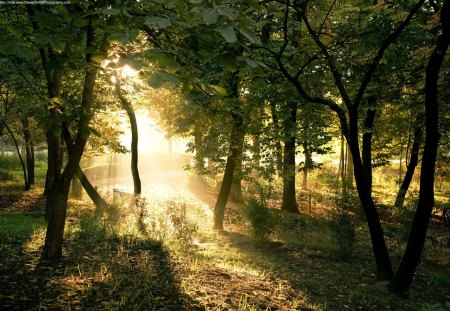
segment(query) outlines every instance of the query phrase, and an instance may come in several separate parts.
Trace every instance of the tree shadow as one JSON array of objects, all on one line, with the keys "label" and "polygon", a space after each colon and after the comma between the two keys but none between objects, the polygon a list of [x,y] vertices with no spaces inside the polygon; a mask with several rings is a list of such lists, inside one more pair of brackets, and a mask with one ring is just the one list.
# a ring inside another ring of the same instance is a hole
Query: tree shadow
[{"label": "tree shadow", "polygon": [[40,258],[41,248],[31,250],[10,245],[6,247],[2,245],[2,255],[7,256],[0,263],[0,310],[167,310],[200,310],[190,306],[190,298],[183,294],[180,283],[176,276],[174,260],[159,242],[127,236],[102,236],[92,232],[80,232],[66,239],[64,247],[64,257],[58,260],[47,261]]}]

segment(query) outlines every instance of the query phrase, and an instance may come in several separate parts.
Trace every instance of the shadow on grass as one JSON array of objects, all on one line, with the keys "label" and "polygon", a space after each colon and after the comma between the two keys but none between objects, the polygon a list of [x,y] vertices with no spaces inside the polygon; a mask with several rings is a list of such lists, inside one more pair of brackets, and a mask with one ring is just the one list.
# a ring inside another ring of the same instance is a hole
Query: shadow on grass
[{"label": "shadow on grass", "polygon": [[[41,246],[32,249],[21,248],[20,243],[26,242],[31,236],[19,238],[18,234],[2,244],[2,258],[0,262],[0,310],[169,310],[190,310],[188,298],[184,296],[180,289],[180,285],[175,275],[173,262],[168,253],[159,242],[126,236],[121,237],[108,235],[101,231],[100,226],[95,227],[83,225],[81,230],[69,235],[64,246],[64,257],[58,260],[46,261],[40,259]],[[43,234],[39,239],[39,245],[42,245]],[[22,232],[32,232],[28,229],[22,228]]]}]

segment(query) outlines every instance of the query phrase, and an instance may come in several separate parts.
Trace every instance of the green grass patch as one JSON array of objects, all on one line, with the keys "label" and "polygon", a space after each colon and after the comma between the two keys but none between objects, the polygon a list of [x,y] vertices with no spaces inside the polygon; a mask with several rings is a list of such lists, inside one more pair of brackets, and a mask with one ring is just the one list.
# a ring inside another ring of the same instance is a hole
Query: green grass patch
[{"label": "green grass patch", "polygon": [[24,243],[34,234],[36,230],[41,229],[45,227],[45,221],[43,218],[39,218],[18,214],[4,214],[0,216],[0,245],[11,244],[19,245]]}]

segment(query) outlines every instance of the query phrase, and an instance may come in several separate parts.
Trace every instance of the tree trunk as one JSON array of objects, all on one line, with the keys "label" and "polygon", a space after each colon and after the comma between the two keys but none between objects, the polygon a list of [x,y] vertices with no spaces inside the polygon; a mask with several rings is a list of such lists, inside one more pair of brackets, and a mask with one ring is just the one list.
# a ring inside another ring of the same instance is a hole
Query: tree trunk
[{"label": "tree trunk", "polygon": [[205,168],[205,164],[202,150],[203,140],[202,132],[200,128],[200,126],[197,121],[194,125],[193,133],[194,139],[194,145],[195,153],[194,157],[195,163],[195,169],[197,173],[199,175],[203,173]]},{"label": "tree trunk", "polygon": [[207,165],[209,176],[212,180],[213,179],[215,178],[215,173],[214,162],[212,158],[208,158],[208,163],[207,161],[208,165]]},{"label": "tree trunk", "polygon": [[366,116],[364,122],[364,132],[362,138],[362,158],[363,166],[367,180],[368,185],[370,193],[372,192],[372,139],[374,123],[376,111],[377,98],[372,96],[368,98],[368,108]]},{"label": "tree trunk", "polygon": [[397,209],[403,207],[404,202],[405,198],[413,177],[414,173],[419,161],[419,154],[420,148],[423,132],[423,117],[421,112],[416,118],[415,126],[414,130],[413,143],[410,153],[410,159],[408,162],[407,169],[404,177],[396,197],[394,205]]},{"label": "tree trunk", "polygon": [[[236,162],[233,177],[232,183],[229,196],[229,200],[236,203],[243,203],[242,186],[242,166],[243,146],[243,139],[241,143],[236,147]],[[245,134],[245,126],[243,123],[241,134],[243,137]]]},{"label": "tree trunk", "polygon": [[96,189],[92,185],[80,167],[78,165],[76,172],[76,176],[94,204],[95,204],[97,209],[96,211],[97,215],[100,215],[107,209],[108,205],[106,201],[102,198]]},{"label": "tree trunk", "polygon": [[284,124],[284,135],[285,139],[284,143],[283,166],[283,185],[282,204],[281,209],[288,212],[299,213],[299,212],[296,200],[295,178],[296,172],[295,164],[296,134],[297,105],[296,103],[295,103],[288,103],[288,109],[289,115]]},{"label": "tree trunk", "polygon": [[131,142],[131,170],[133,179],[134,191],[133,190],[134,197],[141,195],[141,182],[139,174],[138,163],[138,130],[136,118],[134,110],[132,105],[123,95],[121,90],[120,81],[120,77],[116,75],[116,92],[119,99],[122,107],[126,112],[128,116],[130,124],[132,137]]},{"label": "tree trunk", "polygon": [[[343,175],[344,168],[345,154],[345,140],[343,135],[342,132],[340,136],[341,140],[341,143],[340,154],[338,170],[337,179],[338,184],[339,182],[339,181]],[[343,181],[343,178],[342,179]]]},{"label": "tree trunk", "polygon": [[26,148],[26,158],[28,178],[28,183],[30,186],[35,184],[35,162],[34,149],[33,142],[31,136],[31,132],[29,126],[29,120],[26,116],[21,119],[22,122],[24,139]]},{"label": "tree trunk", "polygon": [[237,159],[239,146],[243,145],[245,133],[244,132],[243,119],[241,115],[233,113],[233,125],[231,133],[229,151],[228,155],[223,179],[216,204],[214,210],[214,230],[223,230],[223,226],[225,210],[226,205],[230,191]]},{"label": "tree trunk", "polygon": [[23,173],[24,181],[24,189],[29,191],[30,187],[29,181],[27,175],[27,170],[20,151],[20,148],[14,134],[4,120],[3,123],[6,129],[10,135],[13,141],[19,158],[21,165]]},{"label": "tree trunk", "polygon": [[42,254],[43,259],[50,259],[62,257],[62,248],[67,207],[67,201],[69,188],[67,184],[62,187],[53,187],[48,190],[47,194],[46,205],[50,206],[49,211],[47,228],[44,247]]},{"label": "tree trunk", "polygon": [[[72,179],[72,195],[77,198],[81,198],[81,186],[83,187],[90,198],[96,206],[96,214],[100,215],[107,209],[108,205],[104,199],[100,196],[96,189],[92,185],[84,173],[79,165],[78,166],[75,171],[75,175]],[[72,151],[73,141],[69,130],[67,124],[63,123],[62,127],[62,131],[64,139],[68,148],[69,157]]]},{"label": "tree trunk", "polygon": [[[60,137],[54,134],[60,130],[61,124],[55,124],[46,131],[48,154],[47,192],[46,209],[48,221],[44,247],[42,254],[42,259],[54,259],[62,256],[62,246],[64,231],[68,195],[71,181],[79,164],[82,155],[89,135],[86,131],[88,127],[91,117],[92,106],[94,102],[94,88],[97,74],[97,70],[91,54],[87,53],[85,58],[87,67],[85,71],[85,76],[82,93],[80,118],[77,125],[77,130],[73,145],[67,148],[71,150],[63,171],[61,172],[62,167],[61,156],[61,146]],[[48,61],[48,56],[45,50],[41,48],[40,53],[46,77],[48,90],[50,98],[60,97],[61,73],[63,69],[58,62],[53,66],[49,66]],[[88,49],[93,47],[94,43],[94,28],[92,20],[90,18],[87,28],[87,32],[86,45]],[[55,117],[56,112],[53,107],[48,107],[48,113],[50,118]],[[34,7],[27,4],[27,9],[33,21],[34,11]],[[33,28],[37,28],[37,24],[33,22]]]},{"label": "tree trunk", "polygon": [[77,199],[82,199],[82,186],[77,176],[74,176],[72,180],[71,187],[70,197]]},{"label": "tree trunk", "polygon": [[354,164],[352,152],[348,150],[348,146],[347,148],[347,152],[346,167],[346,174],[345,179],[346,185],[346,189],[353,189],[354,187],[354,173],[353,175],[354,168]]},{"label": "tree trunk", "polygon": [[308,148],[308,144],[306,140],[303,144],[304,154],[305,160],[304,158],[303,176],[302,187],[305,191],[307,189],[308,183],[308,172],[311,166],[312,159],[311,154]]},{"label": "tree trunk", "polygon": [[279,136],[280,134],[280,130],[278,112],[277,112],[275,103],[271,101],[270,104],[271,113],[274,130],[276,135],[275,140],[275,146],[276,158],[275,160],[276,164],[276,168],[278,175],[281,175],[283,170],[283,152]]},{"label": "tree trunk", "polygon": [[419,197],[419,201],[408,240],[407,246],[398,270],[391,283],[391,289],[396,293],[403,293],[408,290],[412,282],[424,245],[428,226],[434,203],[434,178],[437,152],[440,135],[438,130],[438,80],[441,67],[450,42],[450,0],[445,0],[441,12],[442,33],[439,37],[434,50],[431,55],[426,69],[425,88],[425,143],[421,169]]},{"label": "tree trunk", "polygon": [[358,193],[367,221],[370,233],[373,251],[376,263],[377,271],[377,279],[382,280],[390,280],[393,275],[392,267],[385,241],[380,219],[372,197],[365,173],[360,154],[358,139],[358,112],[355,108],[349,111],[350,130],[349,133],[349,145],[352,156],[354,167],[354,175]]}]

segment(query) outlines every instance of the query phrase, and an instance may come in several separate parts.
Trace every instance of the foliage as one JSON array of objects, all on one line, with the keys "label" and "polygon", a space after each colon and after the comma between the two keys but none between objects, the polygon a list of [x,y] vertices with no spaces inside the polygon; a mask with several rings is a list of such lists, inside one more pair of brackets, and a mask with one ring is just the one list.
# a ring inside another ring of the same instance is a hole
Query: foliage
[{"label": "foliage", "polygon": [[17,180],[16,177],[8,172],[1,170],[0,171],[0,181],[15,181]]},{"label": "foliage", "polygon": [[250,199],[247,204],[245,211],[246,218],[250,221],[252,228],[252,232],[255,238],[256,238],[260,241],[267,239],[267,237],[273,233],[276,227],[278,222],[276,217],[272,214],[268,207],[263,203],[254,199]]},{"label": "foliage", "polygon": [[173,201],[167,201],[167,210],[168,216],[173,226],[173,236],[178,242],[180,246],[183,251],[189,251],[193,247],[194,237],[198,229],[198,225],[192,221],[188,217],[188,205],[184,203],[180,203]]},{"label": "foliage", "polygon": [[353,217],[351,215],[352,210],[356,210],[354,205],[355,201],[352,196],[347,194],[348,195],[338,195],[335,199],[334,205],[331,214],[331,218],[330,227],[333,233],[332,238],[336,241],[337,249],[337,256],[341,259],[346,261],[350,259],[354,250],[354,245],[356,240],[355,233],[355,226]]}]

